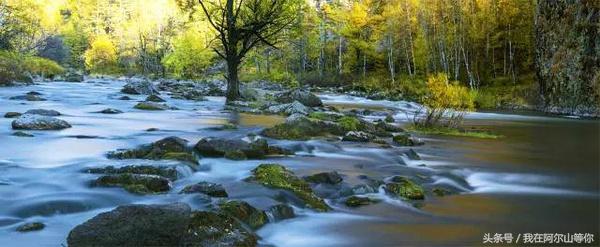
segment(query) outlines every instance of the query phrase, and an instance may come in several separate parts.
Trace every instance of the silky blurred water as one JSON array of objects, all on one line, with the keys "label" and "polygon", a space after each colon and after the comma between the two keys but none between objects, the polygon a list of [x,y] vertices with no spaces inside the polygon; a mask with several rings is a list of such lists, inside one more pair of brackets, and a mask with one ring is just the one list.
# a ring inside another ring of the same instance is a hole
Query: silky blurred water
[{"label": "silky blurred water", "polygon": [[[440,197],[428,196],[418,208],[410,203],[388,197],[381,191],[370,196],[383,200],[377,204],[355,209],[348,208],[333,200],[327,200],[336,209],[330,213],[316,213],[296,207],[297,218],[266,225],[258,231],[262,243],[282,246],[448,245],[464,245],[481,244],[484,233],[526,232],[593,233],[598,237],[599,201],[599,122],[514,114],[478,113],[469,114],[467,124],[488,129],[505,137],[496,140],[431,136],[421,136],[428,144],[414,149],[423,160],[411,160],[402,154],[407,148],[382,149],[372,145],[315,140],[306,142],[269,140],[274,143],[297,151],[297,156],[247,161],[233,161],[222,159],[200,159],[200,170],[195,172],[178,162],[137,160],[114,161],[105,158],[106,152],[120,148],[130,148],[169,136],[177,136],[189,140],[191,144],[206,136],[241,137],[284,120],[282,117],[231,113],[223,109],[224,98],[208,96],[208,101],[197,102],[164,98],[179,110],[151,112],[132,109],[145,96],[133,96],[131,101],[118,100],[123,82],[98,80],[90,83],[53,82],[23,87],[0,88],[0,113],[41,108],[57,110],[65,116],[58,117],[71,123],[74,127],[60,131],[26,131],[36,136],[29,138],[11,136],[10,119],[0,118],[0,242],[4,246],[55,246],[66,243],[66,237],[70,229],[98,214],[123,204],[185,202],[195,209],[206,209],[212,202],[204,196],[177,194],[184,186],[202,181],[222,183],[232,199],[242,199],[263,210],[277,203],[275,191],[243,181],[259,163],[282,163],[301,176],[323,171],[335,170],[343,174],[345,183],[352,185],[360,183],[359,174],[382,179],[398,174],[425,175],[431,178],[422,182],[426,188],[440,185],[458,189],[462,194]],[[89,184],[97,175],[83,173],[84,168],[133,164],[168,165],[178,166],[181,178],[174,182],[171,192],[159,195],[137,196],[116,188],[92,188]],[[389,110],[394,112],[397,119],[407,120],[407,114],[418,110],[418,104],[407,102],[376,101],[342,95],[321,95],[325,103],[344,108],[369,108],[375,111]],[[48,101],[31,102],[8,100],[11,96],[21,95],[30,91],[40,92]],[[41,221],[47,226],[43,231],[24,233],[14,231],[21,223]],[[232,131],[218,131],[211,129],[227,122],[240,124],[240,129]],[[120,109],[124,114],[108,115],[94,113],[106,108]],[[78,135],[95,136],[91,139],[77,139]],[[327,193],[327,188],[315,188],[320,193]],[[369,119],[382,117],[374,113]],[[149,133],[147,128],[159,128]]]}]

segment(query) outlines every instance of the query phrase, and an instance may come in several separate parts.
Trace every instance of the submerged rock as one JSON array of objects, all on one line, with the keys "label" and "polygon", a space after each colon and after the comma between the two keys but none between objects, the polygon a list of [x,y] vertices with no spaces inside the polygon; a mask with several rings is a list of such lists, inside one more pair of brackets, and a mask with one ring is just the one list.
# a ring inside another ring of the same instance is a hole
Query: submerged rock
[{"label": "submerged rock", "polygon": [[20,232],[24,232],[37,231],[41,230],[45,228],[45,224],[44,224],[40,222],[30,222],[32,223],[27,223],[19,226],[16,230]]},{"label": "submerged rock", "polygon": [[239,220],[253,229],[259,228],[267,223],[268,223],[268,218],[265,212],[262,211],[255,208],[249,204],[243,201],[228,201],[219,205],[220,210],[219,211],[223,214],[230,216]]},{"label": "submerged rock", "polygon": [[158,90],[157,89],[152,82],[145,80],[141,81],[133,81],[128,83],[122,88],[121,92],[127,94],[140,95],[148,95],[159,94]]},{"label": "submerged rock", "polygon": [[54,110],[40,109],[32,109],[27,111],[23,114],[32,114],[46,116],[59,116],[62,114],[59,112]]},{"label": "submerged rock", "polygon": [[95,186],[112,187],[121,187],[129,192],[137,194],[142,194],[161,193],[169,191],[171,187],[170,181],[168,179],[161,176],[153,175],[139,174],[123,173],[125,174],[106,175],[99,177],[94,183]]},{"label": "submerged rock", "polygon": [[403,146],[415,146],[415,143],[411,140],[410,135],[406,134],[400,134],[393,136],[392,140],[397,144]]},{"label": "submerged rock", "polygon": [[122,96],[117,99],[122,100],[131,100],[133,99],[128,96]]},{"label": "submerged rock", "polygon": [[41,97],[37,95],[32,95],[26,94],[28,95],[15,96],[8,98],[11,100],[17,100],[34,101],[46,101],[46,99]]},{"label": "submerged rock", "polygon": [[133,107],[140,110],[142,110],[159,111],[172,109],[167,105],[154,102],[149,102],[143,101],[145,102],[140,102]]},{"label": "submerged rock", "polygon": [[432,191],[434,195],[441,197],[443,197],[443,196],[451,194],[452,192],[446,189],[437,187],[435,189],[434,187]]},{"label": "submerged rock", "polygon": [[424,192],[423,188],[415,183],[409,179],[401,176],[396,176],[391,179],[392,182],[385,184],[384,188],[386,192],[395,196],[401,197],[406,199],[415,200],[420,200],[424,199]]},{"label": "submerged rock", "polygon": [[161,160],[159,159],[177,160],[197,164],[197,158],[191,153],[191,149],[187,145],[188,141],[174,136],[170,137],[164,138],[151,144],[141,146],[134,149],[123,149],[107,153],[108,158],[115,159],[142,159]]},{"label": "submerged rock", "polygon": [[140,165],[136,166],[130,165],[132,166],[127,166],[116,168],[113,166],[109,166],[102,168],[90,168],[85,171],[89,173],[100,174],[127,174],[125,173],[135,174],[158,175],[169,179],[173,181],[178,179],[178,175],[177,170],[173,167],[158,167],[146,165]]},{"label": "submerged rock", "polygon": [[213,183],[207,182],[199,182],[199,183],[191,185],[186,186],[180,193],[186,194],[199,193],[205,194],[209,196],[216,197],[228,197],[228,195],[224,187],[220,184]]},{"label": "submerged rock", "polygon": [[295,101],[297,101],[308,107],[314,107],[323,106],[322,102],[319,97],[312,93],[306,90],[298,89],[293,90],[289,91],[276,95],[276,101],[280,103],[292,103]]},{"label": "submerged rock", "polygon": [[72,247],[85,246],[181,246],[185,235],[187,234],[192,220],[190,207],[182,203],[175,203],[164,205],[132,205],[120,206],[109,212],[102,213],[96,216],[71,230],[67,238],[68,245]]},{"label": "submerged rock", "polygon": [[262,164],[252,170],[253,176],[247,178],[247,181],[258,183],[268,187],[287,190],[293,193],[306,204],[306,206],[318,211],[327,211],[331,209],[323,200],[315,195],[307,182],[297,177],[293,173],[283,166],[278,164]]},{"label": "submerged rock", "polygon": [[421,158],[412,148],[410,149],[409,150],[404,152],[404,153],[409,159],[414,160],[421,160]]},{"label": "submerged rock", "polygon": [[96,113],[109,114],[118,114],[123,113],[123,112],[117,109],[111,108],[106,108],[108,109],[104,109]]},{"label": "submerged rock", "polygon": [[17,131],[11,134],[14,136],[21,137],[34,137],[34,135],[21,131]]},{"label": "submerged rock", "polygon": [[327,172],[319,173],[309,176],[305,177],[305,180],[312,183],[330,184],[333,185],[340,183],[344,180],[343,179],[340,174],[336,171],[332,171],[334,172]]},{"label": "submerged rock", "polygon": [[47,116],[36,115],[32,114],[25,114],[14,120],[11,125],[13,129],[32,130],[60,130],[72,127],[69,123],[63,120]]},{"label": "submerged rock", "polygon": [[22,115],[21,113],[17,112],[7,112],[6,114],[5,112],[4,118],[16,118]]}]

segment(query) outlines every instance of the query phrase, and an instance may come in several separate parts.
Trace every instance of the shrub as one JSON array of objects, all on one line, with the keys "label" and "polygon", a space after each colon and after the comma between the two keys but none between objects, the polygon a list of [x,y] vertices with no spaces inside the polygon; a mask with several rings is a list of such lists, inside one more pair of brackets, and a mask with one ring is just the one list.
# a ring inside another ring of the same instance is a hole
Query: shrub
[{"label": "shrub", "polygon": [[45,58],[32,56],[30,57],[26,57],[23,62],[23,65],[26,71],[34,75],[38,75],[44,78],[48,78],[52,77],[56,75],[63,74],[65,71],[63,67],[62,67],[54,61]]},{"label": "shrub", "polygon": [[0,50],[0,85],[9,85],[16,81],[21,82],[31,82],[31,75],[39,75],[43,77],[51,77],[55,75],[64,73],[64,69],[55,62],[44,58],[18,54],[18,53]]},{"label": "shrub", "polygon": [[85,60],[86,68],[95,73],[99,73],[110,74],[114,73],[116,68],[117,62],[117,51],[115,46],[107,35],[103,35],[97,37],[92,43],[90,48],[85,52]]},{"label": "shrub", "polygon": [[427,127],[442,125],[449,127],[458,127],[462,122],[465,113],[474,109],[474,94],[470,93],[467,88],[458,84],[458,82],[450,82],[446,74],[439,74],[428,77],[427,83],[427,93],[422,101],[426,109],[425,117],[417,119],[418,118],[417,114],[415,118],[415,124]]}]

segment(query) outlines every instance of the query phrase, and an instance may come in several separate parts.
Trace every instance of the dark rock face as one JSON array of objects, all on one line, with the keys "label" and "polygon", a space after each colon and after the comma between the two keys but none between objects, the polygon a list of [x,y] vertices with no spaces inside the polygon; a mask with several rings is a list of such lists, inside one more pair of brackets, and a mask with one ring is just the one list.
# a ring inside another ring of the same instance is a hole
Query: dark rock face
[{"label": "dark rock face", "polygon": [[189,194],[194,193],[200,193],[205,194],[209,196],[216,197],[228,197],[228,195],[224,187],[220,184],[213,183],[207,182],[201,182],[199,183],[187,186],[179,193]]},{"label": "dark rock face", "polygon": [[40,222],[33,222],[31,223],[27,223],[19,226],[16,230],[20,232],[25,232],[36,231],[43,230],[41,229],[45,228],[45,224],[44,224]]},{"label": "dark rock face", "polygon": [[535,19],[535,61],[537,78],[539,82],[541,95],[547,111],[583,115],[589,114],[600,115],[600,47],[599,10],[598,1],[592,0],[552,0],[552,1],[538,1]]},{"label": "dark rock face", "polygon": [[120,206],[110,212],[102,213],[82,224],[74,228],[68,235],[67,242],[69,246],[162,246],[179,246],[188,228],[190,221],[191,210],[188,205],[179,203],[164,205],[134,205]]},{"label": "dark rock face", "polygon": [[315,107],[322,106],[322,101],[315,95],[308,91],[300,89],[296,89],[286,92],[282,93],[276,96],[276,101],[280,103],[292,103],[295,101],[297,101],[308,107]]},{"label": "dark rock face", "polygon": [[45,116],[59,116],[62,114],[59,112],[54,110],[40,109],[32,109],[27,111],[23,114],[33,114]]},{"label": "dark rock face", "polygon": [[335,171],[331,172],[327,172],[319,173],[309,176],[305,177],[305,180],[309,182],[314,183],[330,184],[332,185],[340,183],[344,180],[343,179],[340,174]]},{"label": "dark rock face", "polygon": [[127,166],[116,168],[112,166],[108,166],[103,168],[90,168],[85,171],[89,173],[100,174],[124,174],[128,173],[133,174],[139,174],[156,175],[164,177],[169,179],[173,181],[178,179],[178,175],[177,170],[173,167],[158,167],[146,165],[140,165],[136,166]]},{"label": "dark rock face", "polygon": [[36,115],[32,114],[26,114],[21,116],[15,120],[11,124],[13,129],[32,130],[60,130],[72,127],[68,122],[55,118],[47,116]]},{"label": "dark rock face", "polygon": [[152,82],[143,80],[145,81],[135,81],[127,83],[122,89],[121,92],[127,94],[140,95],[148,95],[159,94],[158,89],[154,85]]}]

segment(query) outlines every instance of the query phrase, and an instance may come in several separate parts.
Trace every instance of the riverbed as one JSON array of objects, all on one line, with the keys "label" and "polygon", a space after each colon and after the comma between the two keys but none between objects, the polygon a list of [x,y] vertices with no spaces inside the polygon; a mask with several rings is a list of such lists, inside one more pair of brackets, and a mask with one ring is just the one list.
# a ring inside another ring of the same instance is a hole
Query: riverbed
[{"label": "riverbed", "polygon": [[[295,151],[297,155],[263,160],[233,161],[220,158],[204,158],[200,160],[200,168],[194,171],[184,166],[177,166],[182,178],[174,182],[171,192],[159,195],[133,195],[121,189],[91,187],[89,182],[98,176],[82,172],[85,168],[137,164],[158,165],[176,163],[176,161],[108,160],[105,153],[121,148],[131,148],[170,136],[178,136],[194,143],[203,137],[242,137],[282,121],[284,117],[232,113],[224,109],[224,97],[211,97],[199,102],[165,98],[176,110],[150,112],[134,109],[134,105],[146,96],[134,96],[128,101],[119,100],[124,82],[96,80],[82,83],[52,82],[20,87],[0,88],[0,113],[42,108],[56,110],[64,114],[58,118],[68,121],[74,127],[60,131],[26,131],[35,136],[30,138],[12,136],[11,119],[0,118],[0,242],[4,246],[49,246],[66,245],[66,237],[71,229],[98,214],[112,209],[119,205],[185,202],[195,209],[205,209],[210,202],[205,197],[177,194],[184,186],[202,181],[222,183],[232,199],[244,200],[263,210],[275,203],[269,189],[243,181],[259,163],[281,163],[300,176],[326,171],[338,171],[348,184],[357,184],[361,175],[384,179],[394,175],[417,174],[427,177],[421,181],[426,187],[441,186],[455,189],[458,193],[441,197],[428,194],[423,202],[416,203],[390,198],[380,191],[371,196],[381,199],[381,203],[357,208],[348,208],[332,200],[325,200],[335,209],[330,213],[318,213],[295,207],[298,217],[266,225],[257,231],[263,245],[290,246],[313,246],[482,245],[484,233],[510,233],[514,235],[528,233],[592,233],[598,243],[600,198],[600,121],[508,113],[473,113],[468,115],[466,124],[491,131],[504,137],[497,139],[480,139],[463,137],[419,136],[427,144],[412,149],[421,156],[420,160],[411,159],[404,154],[408,148],[397,147],[386,149],[364,144],[324,140],[300,141],[269,141]],[[345,95],[320,94],[324,103],[341,108],[363,108],[393,111],[397,120],[404,124],[418,107],[416,103],[369,100]],[[15,230],[21,223],[41,221],[47,226],[41,231],[22,233]],[[17,101],[7,99],[31,91],[40,92],[47,101]],[[219,131],[214,128],[227,123],[239,124],[238,130]],[[109,115],[96,113],[106,108],[120,109],[123,114]],[[365,118],[374,120],[382,116],[372,115]]]}]

